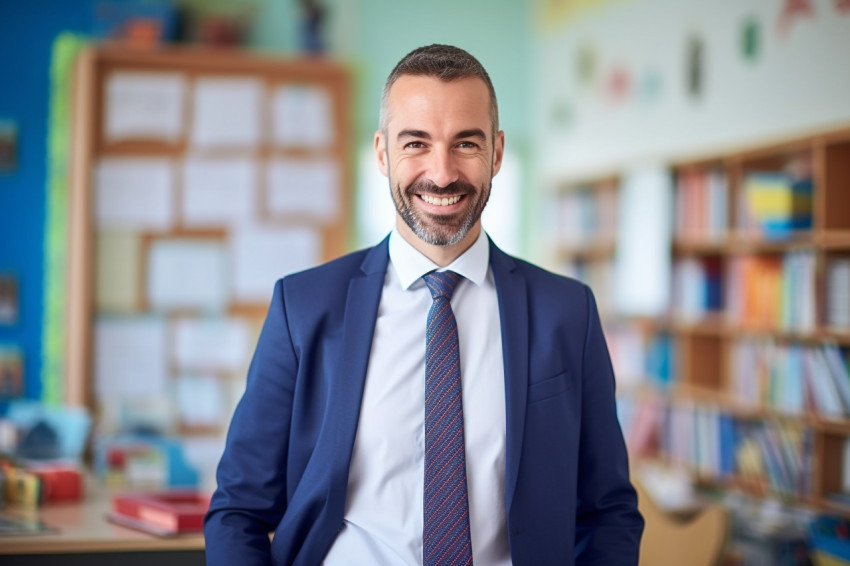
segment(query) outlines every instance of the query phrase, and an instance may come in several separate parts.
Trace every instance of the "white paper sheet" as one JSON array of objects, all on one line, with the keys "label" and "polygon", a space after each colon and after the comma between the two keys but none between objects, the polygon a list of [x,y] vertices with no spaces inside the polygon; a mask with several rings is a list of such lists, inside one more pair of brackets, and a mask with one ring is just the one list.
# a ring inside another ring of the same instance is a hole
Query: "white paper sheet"
[{"label": "white paper sheet", "polygon": [[271,298],[274,283],[280,277],[318,264],[321,257],[321,238],[319,232],[310,228],[293,228],[287,229],[265,228],[243,228],[235,231],[231,240],[233,263],[233,276],[234,294],[237,301],[242,303],[267,305]]},{"label": "white paper sheet", "polygon": [[207,312],[220,312],[226,308],[228,289],[226,274],[227,266],[224,247],[220,242],[200,239],[176,238],[153,241],[150,247],[148,261],[148,297],[150,305],[154,310],[184,309],[201,309]]},{"label": "white paper sheet", "polygon": [[172,227],[174,214],[173,205],[174,165],[169,159],[159,158],[105,158],[98,163],[95,173],[96,215],[99,228],[167,230]]},{"label": "white paper sheet", "polygon": [[615,261],[615,306],[619,314],[638,316],[657,316],[665,313],[670,302],[671,260],[673,191],[671,175],[664,165],[654,165],[634,166],[624,175],[621,188]]},{"label": "white paper sheet", "polygon": [[176,395],[179,419],[184,424],[190,426],[219,426],[225,424],[225,393],[221,381],[213,375],[183,375],[176,381]]},{"label": "white paper sheet", "polygon": [[335,161],[328,159],[296,160],[292,159],[279,159],[269,162],[267,170],[267,208],[273,216],[306,216],[325,222],[332,222],[338,218],[340,205],[340,178],[339,169]]},{"label": "white paper sheet", "polygon": [[191,142],[198,147],[242,147],[251,148],[259,144],[262,138],[262,123],[263,85],[259,80],[235,77],[201,78],[195,82]]},{"label": "white paper sheet", "polygon": [[334,121],[331,95],[326,89],[302,85],[285,85],[275,89],[272,99],[272,141],[282,147],[297,147],[319,149],[330,146],[334,141]]},{"label": "white paper sheet", "polygon": [[131,139],[162,140],[168,142],[176,142],[183,133],[184,116],[185,80],[184,75],[177,73],[135,72],[118,72],[110,75],[105,85],[104,134],[107,141],[117,141]]},{"label": "white paper sheet", "polygon": [[193,156],[184,161],[183,174],[183,221],[185,225],[195,227],[205,227],[228,226],[248,222],[255,216],[256,204],[257,165],[254,160],[242,158],[206,158]]},{"label": "white paper sheet", "polygon": [[213,371],[220,370],[242,373],[247,367],[251,352],[251,332],[247,323],[241,319],[208,318],[204,319],[180,319],[174,323],[175,360],[180,371],[193,370]]},{"label": "white paper sheet", "polygon": [[165,395],[167,391],[168,370],[166,324],[161,318],[153,317],[101,318],[95,322],[95,384],[98,397],[101,401],[119,400],[134,397],[149,397]]}]

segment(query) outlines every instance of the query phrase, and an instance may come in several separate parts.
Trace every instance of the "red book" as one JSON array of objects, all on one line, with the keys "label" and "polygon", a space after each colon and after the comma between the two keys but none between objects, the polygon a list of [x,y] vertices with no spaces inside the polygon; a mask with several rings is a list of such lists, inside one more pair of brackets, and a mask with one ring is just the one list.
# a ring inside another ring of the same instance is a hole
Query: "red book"
[{"label": "red book", "polygon": [[113,521],[160,535],[168,535],[203,531],[203,519],[209,507],[209,497],[192,490],[177,491],[153,492],[117,495],[112,498],[112,513],[108,516]]}]

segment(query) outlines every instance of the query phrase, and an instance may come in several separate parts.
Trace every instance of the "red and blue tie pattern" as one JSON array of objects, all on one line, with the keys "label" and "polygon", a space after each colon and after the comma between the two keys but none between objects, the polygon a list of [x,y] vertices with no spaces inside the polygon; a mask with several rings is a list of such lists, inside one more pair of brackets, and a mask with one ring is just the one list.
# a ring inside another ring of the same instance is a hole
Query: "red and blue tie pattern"
[{"label": "red and blue tie pattern", "polygon": [[427,273],[423,278],[432,295],[433,302],[428,315],[426,335],[425,426],[424,516],[423,543],[423,559],[425,566],[448,565],[472,565],[472,558],[466,473],[460,361],[457,324],[449,302],[456,284],[462,277],[454,272]]}]

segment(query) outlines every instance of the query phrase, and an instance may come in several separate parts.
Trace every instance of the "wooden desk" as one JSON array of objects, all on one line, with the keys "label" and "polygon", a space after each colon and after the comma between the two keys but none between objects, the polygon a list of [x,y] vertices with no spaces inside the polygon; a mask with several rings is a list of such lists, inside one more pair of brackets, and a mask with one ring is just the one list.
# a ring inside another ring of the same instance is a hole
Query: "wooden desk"
[{"label": "wooden desk", "polygon": [[57,533],[0,537],[0,563],[12,565],[80,564],[93,565],[120,564],[124,565],[149,564],[155,559],[157,566],[204,564],[204,540],[201,534],[182,535],[168,538],[161,538],[111,523],[104,517],[110,506],[110,493],[89,481],[84,501],[77,503],[58,503],[48,504],[38,509],[10,507],[5,510],[6,514],[38,519],[49,526],[58,529]]}]

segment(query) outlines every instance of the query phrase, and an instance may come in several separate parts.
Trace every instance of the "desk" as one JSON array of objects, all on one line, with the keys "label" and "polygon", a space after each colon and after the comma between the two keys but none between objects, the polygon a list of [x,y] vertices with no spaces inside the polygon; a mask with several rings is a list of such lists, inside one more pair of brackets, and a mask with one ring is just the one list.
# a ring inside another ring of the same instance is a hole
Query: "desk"
[{"label": "desk", "polygon": [[159,566],[204,564],[204,540],[201,534],[180,535],[175,537],[161,538],[111,523],[104,517],[110,507],[110,493],[92,482],[88,482],[85,500],[74,503],[49,503],[38,509],[9,507],[6,513],[39,520],[51,527],[58,529],[57,533],[0,537],[0,564],[27,566],[57,564],[113,565],[118,564],[130,566],[155,563]]}]

